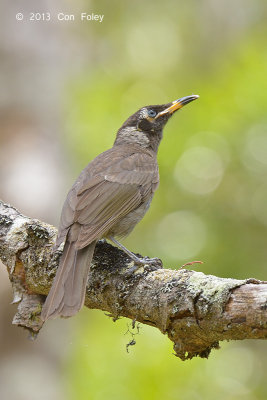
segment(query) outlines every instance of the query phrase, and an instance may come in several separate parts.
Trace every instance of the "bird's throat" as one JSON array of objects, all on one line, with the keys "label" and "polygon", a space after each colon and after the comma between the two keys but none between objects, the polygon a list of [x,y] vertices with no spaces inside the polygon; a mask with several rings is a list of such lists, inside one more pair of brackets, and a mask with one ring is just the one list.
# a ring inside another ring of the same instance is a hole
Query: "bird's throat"
[{"label": "bird's throat", "polygon": [[140,130],[138,130],[134,127],[128,127],[130,126],[122,128],[118,133],[115,143],[116,144],[120,144],[124,143],[129,144],[136,144],[146,148],[150,147],[150,141],[148,136],[144,131]]},{"label": "bird's throat", "polygon": [[132,144],[141,146],[143,148],[149,148],[156,152],[157,152],[160,141],[161,141],[162,135],[163,134],[159,133],[146,132],[142,130],[139,130],[135,127],[131,127],[127,126],[122,128],[118,131],[116,139],[114,144],[118,145],[121,144]]}]

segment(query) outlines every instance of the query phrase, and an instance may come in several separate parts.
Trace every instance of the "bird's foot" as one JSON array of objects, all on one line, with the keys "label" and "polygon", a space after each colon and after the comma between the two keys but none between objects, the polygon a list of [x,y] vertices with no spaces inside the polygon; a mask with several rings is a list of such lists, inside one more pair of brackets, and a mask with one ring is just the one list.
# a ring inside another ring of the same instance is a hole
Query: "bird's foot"
[{"label": "bird's foot", "polygon": [[162,261],[158,258],[147,258],[149,257],[140,258],[136,255],[130,251],[124,246],[114,238],[110,236],[109,239],[128,255],[134,262],[134,266],[129,269],[130,274],[133,273],[142,266],[145,270],[150,272],[159,269],[163,267]]},{"label": "bird's foot", "polygon": [[144,268],[146,272],[152,272],[163,268],[163,264],[161,259],[157,258],[145,258],[143,259],[145,263],[144,266]]},{"label": "bird's foot", "polygon": [[140,265],[154,267],[156,269],[162,268],[163,263],[162,263],[161,259],[157,258],[153,258],[146,257],[142,258],[138,258],[138,261],[134,261],[137,262],[135,263]]},{"label": "bird's foot", "polygon": [[131,268],[128,269],[127,274],[129,276],[136,272],[138,269],[143,268],[144,271],[147,272],[152,272],[162,268],[164,266],[163,265],[162,261],[158,258],[147,258],[149,257],[142,258],[138,258],[136,255],[134,259],[133,258],[134,264]]}]

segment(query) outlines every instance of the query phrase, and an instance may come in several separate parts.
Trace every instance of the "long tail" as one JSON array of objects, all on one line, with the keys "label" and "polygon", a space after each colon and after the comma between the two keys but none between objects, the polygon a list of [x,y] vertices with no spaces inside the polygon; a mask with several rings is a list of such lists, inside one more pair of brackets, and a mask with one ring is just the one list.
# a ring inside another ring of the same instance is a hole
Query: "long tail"
[{"label": "long tail", "polygon": [[75,249],[74,244],[75,243],[66,241],[57,272],[53,282],[52,286],[44,304],[41,315],[41,319],[45,321],[50,318],[54,318],[58,316],[70,317],[77,313],[84,304],[87,280],[91,262],[94,252],[96,241],[93,242],[84,248],[79,250]]}]

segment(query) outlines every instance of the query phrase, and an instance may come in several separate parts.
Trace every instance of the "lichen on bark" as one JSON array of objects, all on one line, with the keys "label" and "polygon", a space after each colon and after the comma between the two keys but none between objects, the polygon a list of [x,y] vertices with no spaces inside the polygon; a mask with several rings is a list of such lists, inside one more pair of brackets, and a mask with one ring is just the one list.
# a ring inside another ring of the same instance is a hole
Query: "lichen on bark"
[{"label": "lichen on bark", "polygon": [[[149,266],[141,267],[132,273],[133,262],[120,250],[104,241],[98,241],[88,279],[85,305],[90,308],[95,308],[106,311],[116,320],[120,315],[157,328],[173,341],[176,355],[183,360],[196,356],[207,357],[212,348],[218,348],[221,340],[235,340],[249,338],[267,339],[267,284],[254,279],[244,280],[226,279],[185,269],[173,270]],[[14,294],[14,303],[18,303],[18,310],[12,322],[29,330],[33,335],[37,335],[42,326],[40,315],[42,305],[48,293],[55,275],[62,249],[53,250],[57,232],[56,228],[43,222],[23,216],[17,209],[0,201],[0,258],[7,267]]]}]

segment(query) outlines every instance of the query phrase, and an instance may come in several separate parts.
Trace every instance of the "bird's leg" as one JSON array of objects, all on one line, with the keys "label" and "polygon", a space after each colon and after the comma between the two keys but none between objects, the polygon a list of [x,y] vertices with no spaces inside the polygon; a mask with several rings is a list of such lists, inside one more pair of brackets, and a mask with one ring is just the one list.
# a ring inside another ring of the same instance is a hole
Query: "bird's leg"
[{"label": "bird's leg", "polygon": [[[156,258],[149,259],[145,258],[140,258],[130,251],[118,241],[113,237],[109,236],[109,239],[118,247],[123,251],[138,265],[149,265],[153,264],[155,266],[155,270],[156,269],[162,268],[162,263],[160,259]],[[136,267],[133,272],[137,269]],[[160,263],[160,267],[159,265]]]},{"label": "bird's leg", "polygon": [[143,259],[138,257],[124,246],[118,241],[113,237],[110,236],[109,238],[113,243],[127,254],[135,263],[143,265],[149,263]]}]

